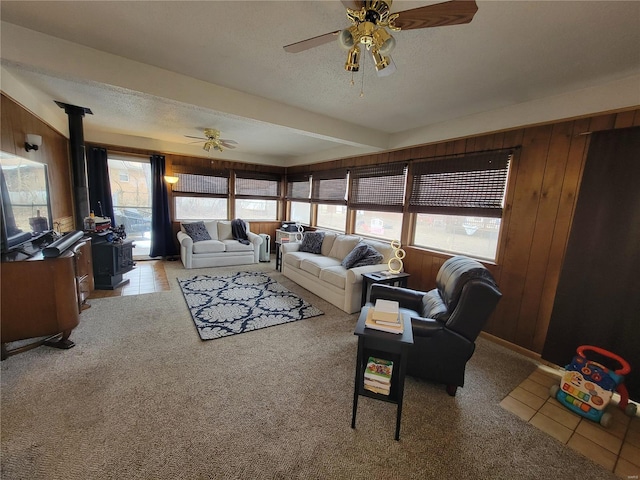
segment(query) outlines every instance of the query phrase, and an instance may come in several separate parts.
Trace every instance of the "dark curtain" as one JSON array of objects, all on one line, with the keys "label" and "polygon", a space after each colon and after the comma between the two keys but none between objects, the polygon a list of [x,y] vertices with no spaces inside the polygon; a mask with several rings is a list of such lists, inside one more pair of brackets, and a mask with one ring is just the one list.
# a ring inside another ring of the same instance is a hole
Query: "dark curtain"
[{"label": "dark curtain", "polygon": [[111,218],[111,225],[116,226],[109,178],[107,152],[105,148],[91,147],[86,150],[89,199],[90,210],[94,212],[96,216],[101,216]]},{"label": "dark curtain", "polygon": [[152,220],[151,225],[152,233],[150,253],[150,257],[164,257],[177,255],[178,251],[174,239],[173,232],[169,212],[169,197],[167,187],[164,180],[165,170],[165,157],[161,155],[152,155],[150,159],[151,169],[152,199]]}]

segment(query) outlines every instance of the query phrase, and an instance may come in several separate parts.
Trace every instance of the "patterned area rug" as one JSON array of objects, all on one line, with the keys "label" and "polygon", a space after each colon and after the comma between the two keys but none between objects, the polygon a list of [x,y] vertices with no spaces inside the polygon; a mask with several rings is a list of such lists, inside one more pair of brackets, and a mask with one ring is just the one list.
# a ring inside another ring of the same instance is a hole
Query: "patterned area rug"
[{"label": "patterned area rug", "polygon": [[201,275],[188,279],[177,279],[198,332],[202,340],[209,340],[317,316],[323,313],[266,275],[253,272],[241,272],[233,274],[216,276]]}]

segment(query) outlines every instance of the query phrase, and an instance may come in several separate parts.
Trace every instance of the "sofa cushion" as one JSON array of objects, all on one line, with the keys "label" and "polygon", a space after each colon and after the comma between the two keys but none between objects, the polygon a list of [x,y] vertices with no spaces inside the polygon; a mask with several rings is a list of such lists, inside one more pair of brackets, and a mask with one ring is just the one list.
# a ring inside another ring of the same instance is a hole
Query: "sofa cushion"
[{"label": "sofa cushion", "polygon": [[188,223],[183,225],[184,227],[185,233],[191,237],[194,243],[209,240],[211,240],[211,237],[204,224],[204,222],[200,221],[198,222]]},{"label": "sofa cushion", "polygon": [[207,241],[194,242],[193,247],[193,253],[196,254],[217,253],[221,252],[225,252],[225,244],[217,240],[205,240]]},{"label": "sofa cushion", "polygon": [[218,221],[217,223],[218,235],[218,239],[222,241],[225,240],[231,240],[233,239],[231,223],[230,221]]},{"label": "sofa cushion", "polygon": [[325,256],[329,256],[330,253],[334,243],[337,236],[335,233],[325,232],[325,235],[322,244],[321,250],[321,254]]},{"label": "sofa cushion", "polygon": [[336,287],[341,289],[345,289],[347,272],[345,268],[341,266],[335,266],[322,269],[319,276],[320,280],[324,281]]},{"label": "sofa cushion", "polygon": [[315,276],[319,276],[322,269],[326,268],[340,265],[340,262],[338,260],[331,257],[326,257],[318,255],[315,255],[311,258],[306,258],[300,261],[300,269],[309,273]]},{"label": "sofa cushion", "polygon": [[317,254],[312,254],[307,252],[291,251],[293,252],[288,252],[284,255],[282,259],[283,263],[299,269],[301,261],[305,259],[317,257]]},{"label": "sofa cushion", "polygon": [[335,258],[341,261],[349,254],[360,241],[360,237],[356,236],[348,235],[338,235],[335,240],[330,252],[328,256]]},{"label": "sofa cushion", "polygon": [[227,252],[244,252],[249,251],[254,252],[254,246],[252,243],[244,244],[236,240],[230,239],[232,240],[222,240],[222,242],[225,246]]},{"label": "sofa cushion", "polygon": [[299,251],[320,254],[325,233],[323,232],[305,232],[300,246]]},{"label": "sofa cushion", "polygon": [[203,222],[212,240],[218,240],[218,230],[217,225],[218,221],[214,220],[212,221],[205,221]]}]

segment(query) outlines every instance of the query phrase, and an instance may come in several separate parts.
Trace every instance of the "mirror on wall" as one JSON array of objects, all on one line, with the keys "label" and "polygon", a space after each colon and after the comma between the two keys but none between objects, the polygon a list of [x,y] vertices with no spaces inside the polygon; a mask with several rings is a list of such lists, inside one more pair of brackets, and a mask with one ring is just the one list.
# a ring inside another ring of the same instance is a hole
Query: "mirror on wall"
[{"label": "mirror on wall", "polygon": [[1,212],[0,219],[1,223],[0,234],[2,254],[17,249],[25,243],[33,240],[51,232],[53,225],[49,188],[47,165],[20,157],[9,153],[0,151],[0,198]]}]

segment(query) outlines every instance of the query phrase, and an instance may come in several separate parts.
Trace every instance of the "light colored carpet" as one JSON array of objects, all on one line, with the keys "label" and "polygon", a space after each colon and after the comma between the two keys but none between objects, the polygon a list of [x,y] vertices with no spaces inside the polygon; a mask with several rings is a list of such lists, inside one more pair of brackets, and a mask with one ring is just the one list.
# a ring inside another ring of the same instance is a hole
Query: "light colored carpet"
[{"label": "light colored carpet", "polygon": [[[184,270],[179,262],[167,262],[166,268],[172,291],[152,294],[91,300],[92,307],[83,313],[81,323],[71,336],[77,346],[67,352],[43,347],[7,359],[1,365],[1,475],[3,480],[26,479],[360,479],[421,479],[436,478],[479,479],[616,478],[606,471],[499,406],[499,402],[537,367],[532,361],[483,339],[479,340],[476,353],[468,365],[465,387],[452,399],[441,386],[407,378],[400,442],[393,441],[396,405],[360,397],[356,430],[350,428],[357,340],[353,333],[357,315],[348,315],[289,281],[266,263],[240,269],[265,272],[321,310],[325,315],[209,342],[199,340],[175,277],[190,278],[195,272]],[[240,268],[198,269],[197,274],[232,273]]]}]

